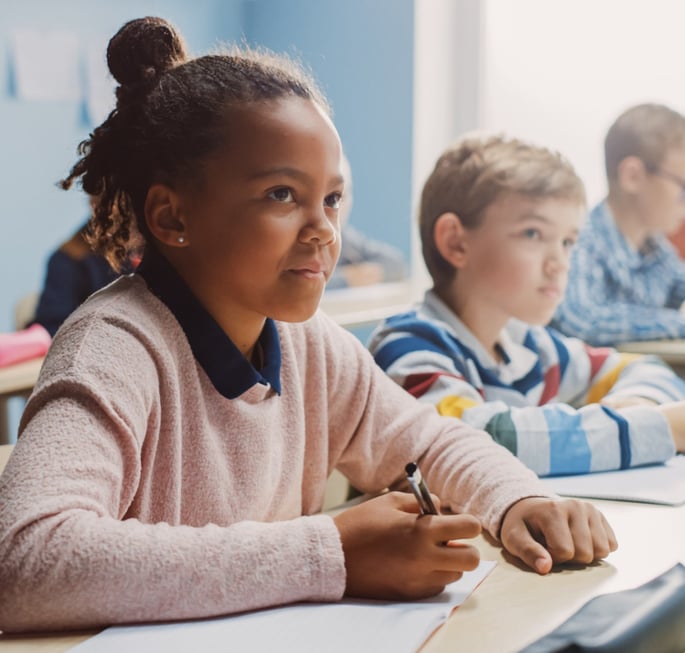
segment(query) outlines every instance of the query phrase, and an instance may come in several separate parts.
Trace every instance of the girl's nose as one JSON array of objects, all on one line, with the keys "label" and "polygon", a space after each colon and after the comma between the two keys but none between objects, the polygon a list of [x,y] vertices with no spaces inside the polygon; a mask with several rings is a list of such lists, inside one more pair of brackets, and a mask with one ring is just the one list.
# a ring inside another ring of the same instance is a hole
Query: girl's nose
[{"label": "girl's nose", "polygon": [[338,238],[338,229],[336,224],[326,213],[322,206],[318,211],[312,213],[308,222],[301,232],[301,240],[308,242],[312,242],[320,246],[327,246],[335,243]]}]

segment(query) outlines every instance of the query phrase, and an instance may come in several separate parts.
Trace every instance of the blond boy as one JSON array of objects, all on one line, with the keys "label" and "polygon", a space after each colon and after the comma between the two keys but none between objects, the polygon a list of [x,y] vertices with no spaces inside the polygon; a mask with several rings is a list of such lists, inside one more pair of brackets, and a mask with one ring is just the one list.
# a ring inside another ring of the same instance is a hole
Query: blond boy
[{"label": "blond boy", "polygon": [[628,356],[608,348],[597,349],[545,327],[565,292],[569,256],[584,218],[585,200],[583,185],[569,163],[559,154],[518,140],[495,136],[467,136],[440,157],[421,194],[420,227],[424,259],[435,285],[412,311],[390,318],[373,333],[369,346],[378,364],[399,384],[423,401],[433,404],[442,415],[454,416],[483,429],[541,476],[615,469],[663,461],[685,447],[685,431],[681,424],[684,404],[674,403],[685,398],[685,383],[656,359]]}]

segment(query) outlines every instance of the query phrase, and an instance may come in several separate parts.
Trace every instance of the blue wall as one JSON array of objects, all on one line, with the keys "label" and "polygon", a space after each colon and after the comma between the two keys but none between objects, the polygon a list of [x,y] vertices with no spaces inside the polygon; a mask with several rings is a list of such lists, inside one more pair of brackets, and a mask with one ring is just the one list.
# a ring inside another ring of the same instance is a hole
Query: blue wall
[{"label": "blue wall", "polygon": [[192,53],[200,54],[220,44],[245,38],[252,43],[297,54],[310,66],[333,104],[334,117],[352,164],[355,186],[355,200],[351,222],[373,237],[395,244],[409,256],[412,119],[413,0],[192,0],[60,0],[26,0],[17,3],[0,1],[0,251],[0,332],[13,329],[13,307],[20,297],[41,287],[47,254],[82,222],[88,209],[82,192],[57,190],[55,183],[66,174],[76,158],[76,147],[92,127],[84,122],[82,102],[27,102],[13,97],[9,45],[13,29],[64,30],[74,32],[83,44],[94,37],[108,38],[127,20],[144,15],[159,15],[178,25]]},{"label": "blue wall", "polygon": [[256,0],[247,4],[245,28],[248,37],[273,49],[298,55],[312,70],[333,105],[334,119],[350,161],[354,180],[354,203],[349,222],[370,236],[397,246],[410,258],[412,111],[413,91],[413,0]]},{"label": "blue wall", "polygon": [[180,28],[191,51],[201,53],[216,45],[219,39],[234,40],[242,38],[243,5],[240,0],[124,0],[108,2],[100,0],[27,0],[16,2],[0,2],[0,225],[0,331],[12,330],[14,304],[22,295],[41,288],[47,254],[74,231],[87,215],[87,203],[80,189],[64,192],[54,184],[67,174],[76,157],[76,147],[92,127],[84,122],[84,102],[68,101],[23,102],[11,94],[13,81],[10,71],[10,38],[14,29],[67,30],[76,34],[81,44],[98,37],[108,39],[126,20],[148,14],[165,16]]}]

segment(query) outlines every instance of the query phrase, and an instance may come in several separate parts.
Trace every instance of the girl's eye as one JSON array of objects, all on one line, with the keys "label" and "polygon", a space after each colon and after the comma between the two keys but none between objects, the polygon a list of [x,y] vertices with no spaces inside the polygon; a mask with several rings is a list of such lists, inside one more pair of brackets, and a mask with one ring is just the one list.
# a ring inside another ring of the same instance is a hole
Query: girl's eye
[{"label": "girl's eye", "polygon": [[342,197],[342,193],[338,192],[334,192],[336,193],[332,193],[325,198],[324,203],[327,208],[338,209],[340,208]]},{"label": "girl's eye", "polygon": [[273,190],[268,193],[268,197],[278,202],[290,202],[294,201],[293,193],[290,188],[285,187],[281,187]]},{"label": "girl's eye", "polygon": [[572,249],[576,242],[577,241],[573,238],[566,238],[568,239],[564,239],[563,244],[564,248],[569,250]]}]

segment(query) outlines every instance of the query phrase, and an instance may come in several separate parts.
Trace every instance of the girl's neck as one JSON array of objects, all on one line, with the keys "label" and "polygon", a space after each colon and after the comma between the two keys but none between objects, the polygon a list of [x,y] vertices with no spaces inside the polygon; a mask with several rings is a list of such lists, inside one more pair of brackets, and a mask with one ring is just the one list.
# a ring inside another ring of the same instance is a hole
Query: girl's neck
[{"label": "girl's neck", "polygon": [[196,279],[192,268],[185,265],[185,261],[176,255],[174,250],[164,254],[191,290],[195,297],[216,322],[226,335],[246,358],[254,364],[253,358],[255,346],[262,332],[267,317],[257,313],[243,309],[238,305],[229,301],[226,297],[222,297],[217,293],[211,293],[206,285]]}]

